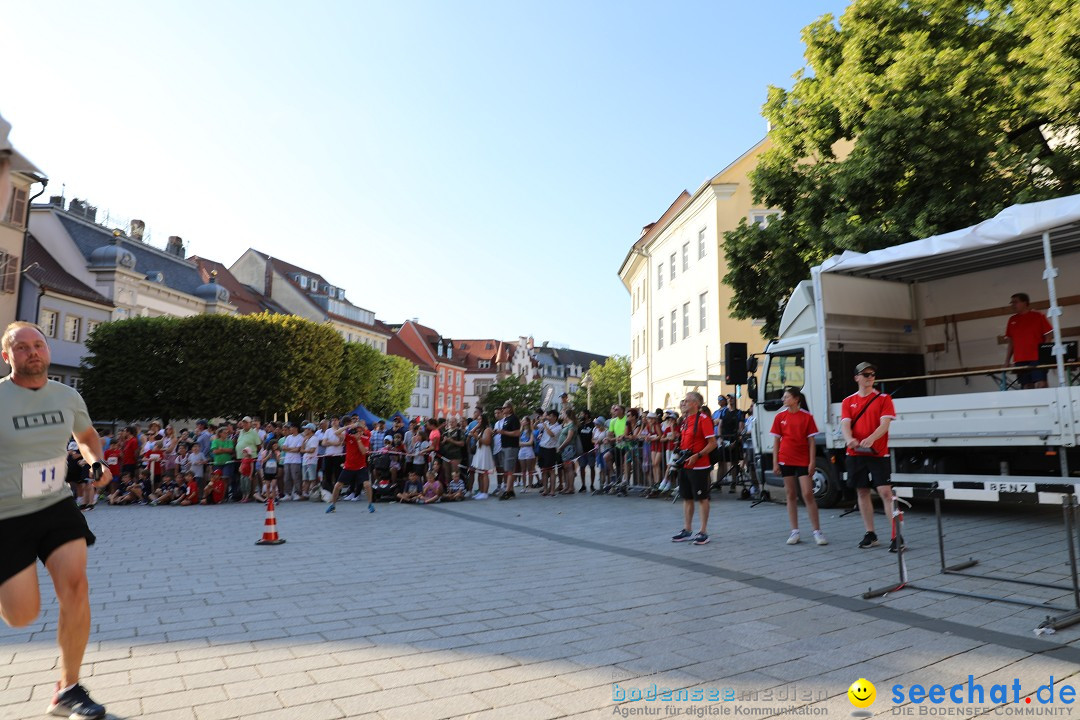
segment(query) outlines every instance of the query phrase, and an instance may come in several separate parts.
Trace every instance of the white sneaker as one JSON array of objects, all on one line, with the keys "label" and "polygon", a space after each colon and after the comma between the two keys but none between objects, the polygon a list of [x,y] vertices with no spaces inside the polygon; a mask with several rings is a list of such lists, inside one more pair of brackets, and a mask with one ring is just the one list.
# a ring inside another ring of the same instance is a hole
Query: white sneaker
[{"label": "white sneaker", "polygon": [[800,530],[792,530],[787,541],[787,544],[790,545],[798,544],[800,541]]},{"label": "white sneaker", "polygon": [[352,493],[350,493],[343,498],[344,501],[348,501],[352,502],[356,500],[356,496]]},{"label": "white sneaker", "polygon": [[288,495],[284,495],[277,499],[278,502],[283,502],[291,500],[291,497]]},{"label": "white sneaker", "polygon": [[484,500],[488,498],[488,494],[484,493],[478,493],[474,496],[473,500]]},{"label": "white sneaker", "polygon": [[294,492],[290,498],[294,501],[298,501],[300,500],[300,496],[299,494]]},{"label": "white sneaker", "polygon": [[814,531],[813,535],[815,543],[818,545],[827,545],[828,541],[821,531]]}]

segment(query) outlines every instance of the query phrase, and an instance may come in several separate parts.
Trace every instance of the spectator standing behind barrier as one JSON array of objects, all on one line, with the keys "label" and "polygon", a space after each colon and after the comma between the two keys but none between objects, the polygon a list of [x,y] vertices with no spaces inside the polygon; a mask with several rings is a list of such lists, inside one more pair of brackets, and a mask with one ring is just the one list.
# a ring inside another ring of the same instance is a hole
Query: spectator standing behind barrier
[{"label": "spectator standing behind barrier", "polygon": [[517,471],[517,458],[520,440],[521,426],[520,420],[515,413],[512,401],[506,400],[503,406],[503,420],[499,432],[501,436],[502,460],[501,467],[504,474],[506,490],[498,499],[505,500],[514,498],[515,475]]},{"label": "spectator standing behind barrier", "polygon": [[348,415],[341,418],[331,418],[328,429],[322,433],[320,441],[323,451],[323,470],[322,489],[332,490],[336,484],[344,459],[344,434],[338,432],[343,426],[352,423]]},{"label": "spectator standing behind barrier", "polygon": [[[855,377],[859,390],[843,400],[841,427],[847,446],[847,472],[849,485],[856,489],[859,509],[867,533],[857,547],[866,549],[879,544],[873,523],[873,507],[869,489],[875,488],[884,503],[887,518],[892,508],[891,472],[888,443],[888,427],[896,416],[891,397],[875,390],[876,366],[864,361],[855,367]],[[890,552],[898,551],[895,536],[890,546]]]},{"label": "spectator standing behind barrier", "polygon": [[242,458],[244,449],[250,450],[250,457],[254,459],[258,456],[261,442],[258,429],[254,428],[251,416],[246,416],[241,419],[235,445],[235,458],[237,462]]},{"label": "spectator standing behind barrier", "polygon": [[590,478],[588,490],[594,490],[596,473],[595,462],[595,452],[593,439],[594,427],[593,418],[589,410],[583,410],[578,426],[578,433],[579,441],[582,451],[577,463],[581,474],[581,487],[579,492],[586,492],[586,471],[590,471]]},{"label": "spectator standing behind barrier", "polygon": [[[1005,366],[1033,367],[1039,365],[1039,346],[1052,332],[1052,327],[1043,314],[1030,309],[1030,297],[1025,293],[1017,293],[1011,296],[1010,305],[1016,312],[1008,320],[1005,334],[1006,344]],[[1018,379],[1023,389],[1047,388],[1047,369],[1033,369],[1028,371],[1018,373]]]},{"label": "spectator standing behind barrier", "polygon": [[469,433],[477,438],[476,452],[472,455],[471,466],[476,475],[478,492],[474,496],[474,500],[484,500],[489,497],[488,493],[490,477],[495,468],[492,449],[492,432],[488,426],[486,418],[481,414],[477,421],[476,427]]},{"label": "spectator standing behind barrier", "polygon": [[303,443],[303,437],[299,434],[297,426],[290,422],[285,425],[286,436],[278,444],[284,456],[281,486],[282,492],[281,501],[298,500],[302,477],[301,464],[302,458],[301,451]]},{"label": "spectator standing behind barrier", "polygon": [[[224,424],[218,428],[217,434],[211,445],[211,451],[213,468],[214,472],[220,472],[226,477],[226,469],[235,457],[235,443],[231,437],[229,437],[227,424]],[[229,488],[228,491],[236,490],[234,488]]]},{"label": "spectator standing behind barrier", "polygon": [[771,431],[775,439],[773,449],[773,472],[783,478],[786,494],[787,507],[791,530],[786,544],[793,545],[800,542],[800,531],[798,525],[798,492],[800,488],[812,527],[815,544],[826,545],[827,540],[820,530],[819,514],[811,480],[815,471],[816,453],[815,437],[819,432],[813,416],[808,410],[804,394],[796,387],[787,387],[782,396],[784,409],[775,416]]},{"label": "spectator standing behind barrier", "polygon": [[[675,542],[691,541],[696,545],[703,545],[709,542],[707,531],[710,503],[709,455],[716,447],[715,432],[711,417],[700,410],[704,399],[697,391],[690,391],[684,399],[685,416],[681,432],[680,447],[683,452],[690,452],[683,462],[679,477],[679,488],[684,508],[684,528],[671,539]],[[700,504],[700,530],[696,536],[691,532],[696,501]]]}]

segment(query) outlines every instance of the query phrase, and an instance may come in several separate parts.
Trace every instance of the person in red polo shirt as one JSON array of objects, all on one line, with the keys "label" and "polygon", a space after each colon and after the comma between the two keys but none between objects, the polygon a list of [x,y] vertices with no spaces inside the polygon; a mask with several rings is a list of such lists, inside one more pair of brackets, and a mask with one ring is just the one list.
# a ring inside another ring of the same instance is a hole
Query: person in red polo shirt
[{"label": "person in red polo shirt", "polygon": [[[672,538],[673,543],[691,541],[696,545],[703,545],[709,542],[707,527],[710,505],[710,468],[709,455],[716,447],[715,431],[711,417],[700,409],[704,401],[701,393],[690,391],[684,401],[685,412],[679,448],[683,451],[690,451],[679,473],[679,490],[684,502],[684,528]],[[690,531],[693,521],[695,501],[700,502],[701,529],[696,536]]]},{"label": "person in red polo shirt", "polygon": [[[855,367],[855,378],[859,389],[842,402],[841,429],[847,445],[846,465],[849,484],[856,489],[859,508],[866,532],[858,547],[864,550],[879,544],[874,530],[873,508],[870,490],[875,489],[882,500],[888,517],[892,507],[891,470],[888,443],[888,428],[895,416],[895,411],[891,397],[873,389],[876,378],[876,366],[864,361]],[[890,547],[890,552],[897,552],[895,536]]]},{"label": "person in red polo shirt", "polygon": [[[1025,293],[1017,293],[1011,296],[1010,304],[1016,312],[1008,320],[1005,336],[1007,345],[1005,359],[1005,366],[1029,367],[1034,368],[1039,364],[1039,346],[1052,331],[1052,327],[1043,314],[1030,309],[1030,297]],[[1018,372],[1018,380],[1024,389],[1047,388],[1047,371],[1043,369],[1033,369],[1028,371]]]},{"label": "person in red polo shirt", "polygon": [[792,545],[800,543],[800,531],[798,525],[797,498],[800,487],[812,526],[815,543],[819,545],[829,544],[820,529],[818,506],[815,499],[811,479],[815,471],[816,450],[815,437],[819,432],[813,415],[808,411],[805,397],[799,388],[789,387],[783,392],[782,400],[785,410],[777,413],[770,432],[776,439],[773,446],[773,472],[783,478],[787,499],[787,506],[791,529],[787,544]]},{"label": "person in red polo shirt", "polygon": [[342,489],[349,487],[354,488],[354,498],[361,485],[366,492],[369,512],[375,512],[373,501],[373,493],[367,467],[367,457],[370,446],[370,436],[363,422],[354,416],[349,426],[341,427],[335,431],[343,440],[345,455],[343,469],[338,478],[333,490],[331,501],[325,512],[330,513],[335,512],[338,498]]}]

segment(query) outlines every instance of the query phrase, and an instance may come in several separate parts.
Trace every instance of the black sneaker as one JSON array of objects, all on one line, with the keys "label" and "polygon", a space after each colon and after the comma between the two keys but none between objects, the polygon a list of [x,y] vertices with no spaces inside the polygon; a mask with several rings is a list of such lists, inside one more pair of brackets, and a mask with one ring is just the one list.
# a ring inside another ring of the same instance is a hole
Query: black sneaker
[{"label": "black sneaker", "polygon": [[858,545],[858,549],[867,549],[871,547],[876,546],[879,544],[877,536],[873,531],[870,531],[865,533],[864,537]]},{"label": "black sneaker", "polygon": [[[891,553],[897,553],[897,539],[893,538],[890,544],[889,551]],[[906,550],[906,544],[901,539],[900,548],[902,550]]]},{"label": "black sneaker", "polygon": [[[104,706],[96,703],[91,699],[87,691],[79,683],[61,693],[56,691],[47,713],[58,716],[67,717],[71,720],[99,720],[105,717],[106,713]],[[56,689],[59,691],[59,682]]]},{"label": "black sneaker", "polygon": [[693,542],[694,545],[704,545],[710,542],[709,536],[707,534],[699,532],[694,539]]},{"label": "black sneaker", "polygon": [[673,542],[685,542],[693,539],[693,533],[686,530],[682,530],[671,538]]},{"label": "black sneaker", "polygon": [[515,492],[511,491],[506,491],[499,496],[499,500],[507,500],[516,498]]}]

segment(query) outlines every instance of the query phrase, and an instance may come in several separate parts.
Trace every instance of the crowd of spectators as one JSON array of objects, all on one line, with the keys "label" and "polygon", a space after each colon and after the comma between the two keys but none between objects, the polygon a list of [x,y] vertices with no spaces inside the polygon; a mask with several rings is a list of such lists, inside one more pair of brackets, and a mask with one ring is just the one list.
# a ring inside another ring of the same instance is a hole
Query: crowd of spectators
[{"label": "crowd of spectators", "polygon": [[[496,497],[510,499],[533,488],[546,498],[588,492],[596,494],[634,485],[652,488],[653,494],[671,494],[675,483],[667,471],[677,454],[681,415],[673,410],[644,411],[612,404],[608,417],[573,410],[564,398],[560,409],[534,409],[519,417],[510,403],[494,410],[492,422],[477,408],[470,419],[456,418],[406,421],[399,415],[389,422],[380,420],[370,427],[356,416],[332,417],[315,422],[264,422],[251,417],[216,424],[199,419],[192,430],[152,421],[144,428],[137,424],[102,433],[106,459],[114,481],[100,492],[94,488],[74,442],[69,448],[68,480],[80,506],[89,511],[102,499],[113,505],[183,505],[262,502],[273,496],[278,502],[327,501],[331,512],[339,497],[350,502],[383,499],[423,503]],[[729,449],[726,462],[743,462],[742,441],[751,417],[734,409],[734,398],[721,398],[715,426]]]}]

